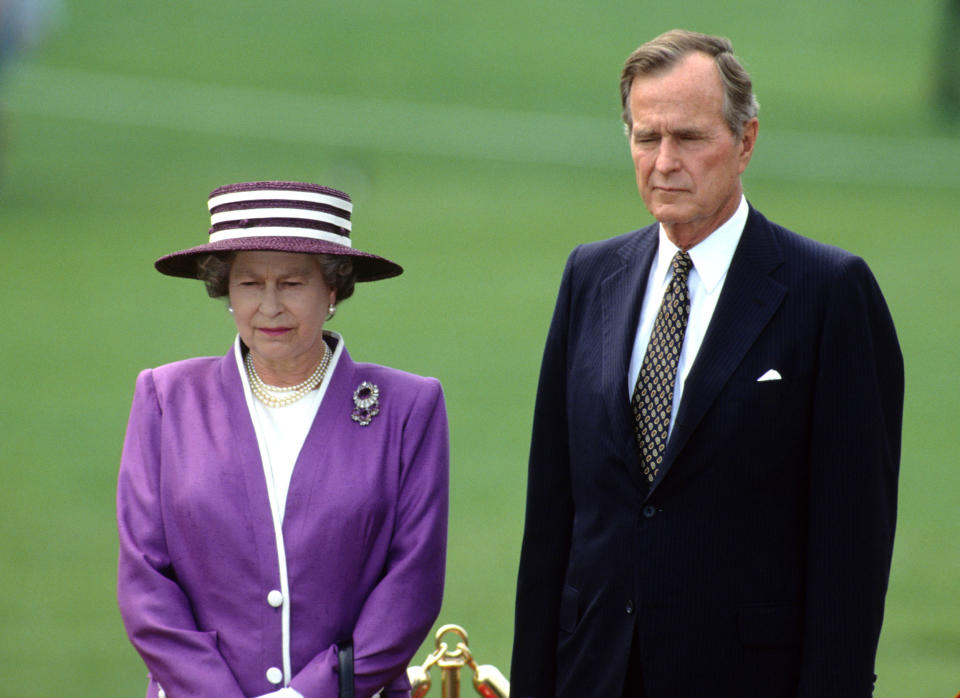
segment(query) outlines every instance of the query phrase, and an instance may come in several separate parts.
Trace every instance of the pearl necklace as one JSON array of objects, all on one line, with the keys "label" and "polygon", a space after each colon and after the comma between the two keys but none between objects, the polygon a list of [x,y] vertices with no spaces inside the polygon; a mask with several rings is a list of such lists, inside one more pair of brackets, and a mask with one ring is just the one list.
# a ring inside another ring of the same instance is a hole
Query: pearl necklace
[{"label": "pearl necklace", "polygon": [[251,353],[246,353],[245,364],[252,393],[263,403],[269,407],[279,408],[292,404],[303,398],[320,384],[323,380],[332,354],[324,342],[324,355],[312,374],[303,382],[294,386],[282,387],[269,385],[263,382],[256,370],[253,362]]}]

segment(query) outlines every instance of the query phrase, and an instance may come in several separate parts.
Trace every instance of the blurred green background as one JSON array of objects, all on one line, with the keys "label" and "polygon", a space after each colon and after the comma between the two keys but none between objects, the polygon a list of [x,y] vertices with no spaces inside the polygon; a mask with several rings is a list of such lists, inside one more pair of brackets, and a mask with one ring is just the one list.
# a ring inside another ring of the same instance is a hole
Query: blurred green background
[{"label": "blurred green background", "polygon": [[878,664],[877,695],[886,698],[952,696],[960,687],[960,474],[957,456],[959,322],[957,318],[960,186],[960,129],[936,106],[946,3],[931,0],[687,3],[390,0],[234,2],[63,1],[48,37],[1,73],[0,283],[0,390],[0,694],[14,696],[142,696],[145,669],[124,634],[115,605],[114,484],[135,374],[143,367],[227,350],[235,332],[222,304],[207,299],[199,283],[161,277],[151,266],[158,256],[205,240],[207,192],[223,183],[268,178],[309,180],[344,188],[355,198],[354,235],[358,245],[402,262],[408,272],[398,279],[361,286],[330,326],[343,333],[354,357],[439,377],[446,389],[452,436],[452,504],[447,589],[440,621],[465,625],[477,660],[509,670],[514,584],[521,532],[528,437],[540,354],[565,256],[576,243],[615,235],[650,222],[636,189],[620,123],[617,78],[623,59],[638,44],[675,25],[729,36],[752,74],[761,106],[761,136],[745,185],[750,200],[778,223],[861,254],[874,269],[894,314],[906,359],[907,386],[898,535]]}]

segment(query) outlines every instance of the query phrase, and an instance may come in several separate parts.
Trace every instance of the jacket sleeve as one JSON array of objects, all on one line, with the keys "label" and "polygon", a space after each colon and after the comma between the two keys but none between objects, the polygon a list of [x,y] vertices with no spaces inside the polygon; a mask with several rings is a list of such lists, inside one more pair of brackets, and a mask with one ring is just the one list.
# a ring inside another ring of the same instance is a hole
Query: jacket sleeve
[{"label": "jacket sleeve", "polygon": [[170,697],[206,695],[242,698],[243,694],[233,674],[218,651],[216,632],[200,632],[196,626],[187,597],[177,582],[166,545],[160,504],[162,413],[151,370],[145,370],[138,377],[120,465],[117,496],[117,518],[119,537],[118,582],[118,602],[122,618],[131,641],[145,662],[153,677]]},{"label": "jacket sleeve", "polygon": [[571,489],[567,411],[567,356],[568,326],[576,249],[566,265],[544,351],[535,406],[528,474],[524,530],[517,585],[514,639],[511,667],[511,693],[517,696],[548,698],[555,695],[556,651],[558,632],[558,613],[569,553],[573,516],[573,502]]},{"label": "jacket sleeve", "polygon": [[[403,429],[399,497],[393,535],[383,576],[364,602],[353,632],[356,694],[359,698],[368,697],[387,686],[386,696],[409,691],[405,669],[439,613],[442,599],[447,531],[449,462],[449,442],[447,421],[441,385],[434,379],[427,379],[415,399]],[[333,647],[318,655],[293,678],[290,685],[308,698],[324,698],[337,695],[337,648]]]},{"label": "jacket sleeve", "polygon": [[837,279],[824,316],[809,455],[808,550],[802,669],[799,696],[806,698],[872,696],[875,655],[880,632],[894,538],[904,385],[903,360],[890,314],[874,278],[863,261],[852,257]]}]

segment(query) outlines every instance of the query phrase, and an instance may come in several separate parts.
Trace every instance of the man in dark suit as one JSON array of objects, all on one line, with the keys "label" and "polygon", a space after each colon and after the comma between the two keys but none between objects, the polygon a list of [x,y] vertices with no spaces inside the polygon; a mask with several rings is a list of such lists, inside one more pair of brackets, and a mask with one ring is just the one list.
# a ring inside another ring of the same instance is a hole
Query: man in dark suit
[{"label": "man in dark suit", "polygon": [[866,263],[848,252],[804,238],[766,219],[744,199],[740,177],[750,161],[759,130],[751,82],[726,39],[674,30],[642,46],[627,59],[620,88],[640,194],[657,223],[632,233],[579,246],[568,259],[544,353],[533,426],[524,538],[519,571],[511,693],[519,698],[646,696],[650,698],[854,698],[870,695],[894,536],[903,394],[902,357],[888,308]]}]

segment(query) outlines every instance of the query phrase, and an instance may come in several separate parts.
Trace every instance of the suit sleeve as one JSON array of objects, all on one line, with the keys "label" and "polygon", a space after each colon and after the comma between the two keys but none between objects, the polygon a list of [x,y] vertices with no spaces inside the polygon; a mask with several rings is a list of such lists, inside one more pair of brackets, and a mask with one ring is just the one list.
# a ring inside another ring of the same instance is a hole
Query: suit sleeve
[{"label": "suit sleeve", "polygon": [[[443,396],[439,382],[429,378],[418,394],[404,426],[398,509],[388,559],[382,578],[366,599],[354,628],[355,686],[358,698],[371,696],[385,686],[384,695],[405,695],[409,690],[405,669],[439,613],[442,599],[445,562],[448,508],[449,450],[448,428]],[[293,678],[290,685],[308,698],[322,698],[338,695],[337,648],[333,647],[316,657]]]},{"label": "suit sleeve", "polygon": [[515,629],[511,669],[511,693],[517,696],[549,698],[555,694],[556,658],[559,606],[568,560],[574,509],[571,491],[566,389],[568,327],[573,281],[575,249],[566,265],[544,351],[535,406],[528,472],[525,520],[516,594]]},{"label": "suit sleeve", "polygon": [[825,312],[815,393],[809,464],[807,593],[800,696],[810,698],[871,696],[875,677],[873,672],[894,541],[904,385],[903,360],[890,314],[874,278],[863,261],[854,257],[839,276]]},{"label": "suit sleeve", "polygon": [[207,695],[242,698],[243,694],[234,676],[217,649],[216,632],[202,632],[197,629],[188,599],[176,580],[166,544],[160,506],[162,415],[152,372],[148,370],[139,374],[124,445],[118,479],[117,516],[119,539],[118,584],[118,604],[128,635],[156,681],[173,697]]}]

